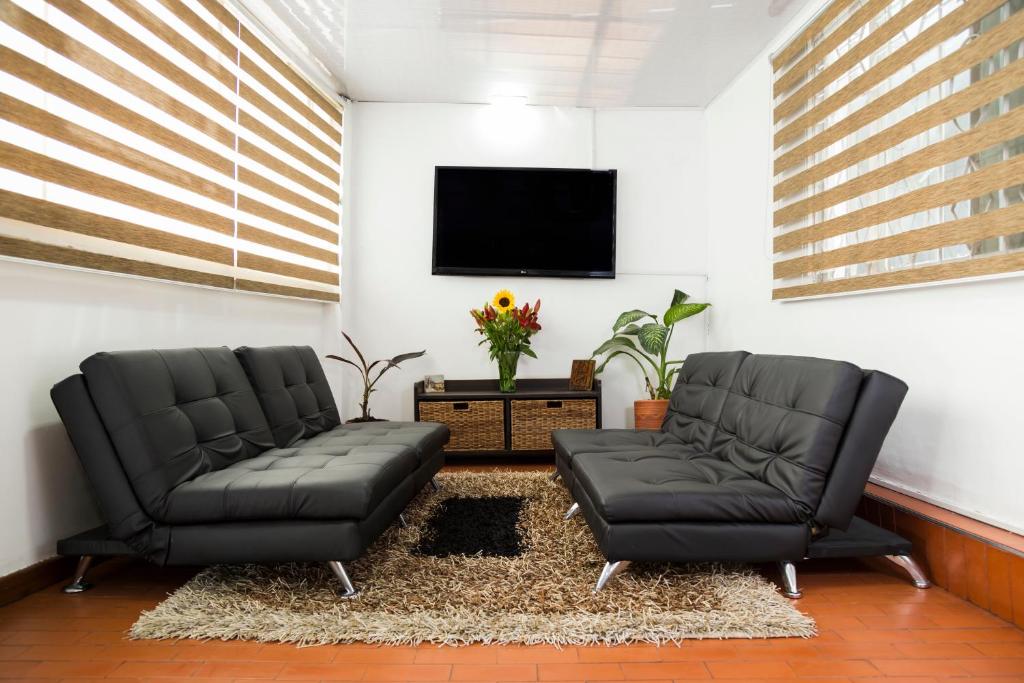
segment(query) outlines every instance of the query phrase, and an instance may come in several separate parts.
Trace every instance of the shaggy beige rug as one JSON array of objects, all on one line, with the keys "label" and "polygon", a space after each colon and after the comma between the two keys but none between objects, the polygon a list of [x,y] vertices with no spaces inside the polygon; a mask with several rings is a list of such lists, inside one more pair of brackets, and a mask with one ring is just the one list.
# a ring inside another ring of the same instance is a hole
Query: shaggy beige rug
[{"label": "shaggy beige rug", "polygon": [[[410,527],[387,530],[362,559],[348,566],[360,593],[356,599],[339,599],[336,582],[325,565],[219,566],[207,568],[151,611],[143,613],[130,632],[134,638],[216,638],[315,644],[357,642],[400,644],[431,642],[456,645],[474,642],[572,644],[679,641],[690,638],[741,638],[815,635],[814,622],[781,596],[771,582],[745,566],[635,564],[596,595],[591,591],[604,561],[582,516],[566,522],[561,517],[572,502],[562,484],[549,482],[544,472],[441,473],[442,491],[434,494],[428,487],[405,511]],[[474,555],[431,556],[422,552],[438,529],[430,521],[449,498],[522,497],[518,520],[521,555],[510,557]]]}]

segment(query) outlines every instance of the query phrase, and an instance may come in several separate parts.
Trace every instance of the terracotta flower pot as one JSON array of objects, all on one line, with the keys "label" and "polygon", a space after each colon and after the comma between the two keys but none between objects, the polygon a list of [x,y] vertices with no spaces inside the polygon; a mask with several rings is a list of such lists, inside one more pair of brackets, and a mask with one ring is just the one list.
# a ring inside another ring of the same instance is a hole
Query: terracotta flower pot
[{"label": "terracotta flower pot", "polygon": [[660,430],[670,401],[666,399],[660,399],[656,400],[635,400],[634,407],[635,428],[642,430]]}]

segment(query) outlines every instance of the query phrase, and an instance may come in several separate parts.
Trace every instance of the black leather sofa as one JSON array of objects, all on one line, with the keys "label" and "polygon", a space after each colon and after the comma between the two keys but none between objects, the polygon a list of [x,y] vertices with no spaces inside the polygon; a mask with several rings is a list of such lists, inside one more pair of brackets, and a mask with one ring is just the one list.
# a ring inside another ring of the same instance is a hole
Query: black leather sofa
[{"label": "black leather sofa", "polygon": [[92,556],[132,554],[162,565],[202,565],[216,563],[329,562],[347,597],[356,592],[342,563],[356,559],[390,525],[401,520],[402,510],[443,465],[448,428],[436,423],[381,422],[343,425],[322,367],[311,347],[199,348],[98,353],[81,362],[81,372],[55,385],[50,394],[92,485],[105,525],[59,542],[58,554],[81,557],[74,582],[65,590],[75,593],[88,587],[84,580]]},{"label": "black leather sofa", "polygon": [[740,352],[690,354],[680,372],[661,431],[559,429],[552,437],[556,453],[556,477],[561,476],[576,502],[565,517],[581,512],[608,561],[598,581],[596,591],[632,561],[709,561],[780,562],[786,595],[799,598],[794,562],[813,556],[886,555],[911,572],[920,588],[928,582],[910,557],[909,542],[853,516],[886,435],[908,389],[902,381],[880,371],[863,370],[850,363],[803,357],[756,355]]}]

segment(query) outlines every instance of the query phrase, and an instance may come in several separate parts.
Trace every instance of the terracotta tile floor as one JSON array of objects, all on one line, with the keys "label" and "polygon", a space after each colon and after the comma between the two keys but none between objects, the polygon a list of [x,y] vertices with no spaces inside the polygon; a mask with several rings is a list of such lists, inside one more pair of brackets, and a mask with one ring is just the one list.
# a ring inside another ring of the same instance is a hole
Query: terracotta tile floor
[{"label": "terracotta tile floor", "polygon": [[64,596],[57,585],[0,609],[0,679],[72,681],[101,678],[159,683],[269,679],[296,681],[601,681],[609,680],[682,681],[716,679],[753,682],[792,679],[836,683],[878,680],[925,683],[954,678],[970,678],[975,681],[1024,681],[1024,632],[938,588],[920,591],[883,564],[840,563],[804,563],[800,575],[805,597],[797,606],[817,619],[821,635],[812,639],[686,641],[682,647],[624,646],[620,647],[474,646],[458,648],[345,645],[303,648],[279,644],[263,645],[243,642],[129,641],[122,636],[135,618],[192,575],[185,569],[162,569],[134,561],[111,561],[93,571],[96,588],[78,596]]}]

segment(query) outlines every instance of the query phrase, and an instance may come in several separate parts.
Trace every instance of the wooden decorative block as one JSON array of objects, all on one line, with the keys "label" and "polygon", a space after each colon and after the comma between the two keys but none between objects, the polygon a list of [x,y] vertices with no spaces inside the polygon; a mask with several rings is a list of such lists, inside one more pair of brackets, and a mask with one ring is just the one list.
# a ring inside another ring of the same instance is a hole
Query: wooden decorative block
[{"label": "wooden decorative block", "polygon": [[590,391],[593,386],[596,364],[596,360],[590,359],[588,360],[573,360],[569,384],[571,390]]},{"label": "wooden decorative block", "polygon": [[426,375],[423,384],[425,392],[432,393],[439,393],[445,391],[445,381],[443,375]]}]

